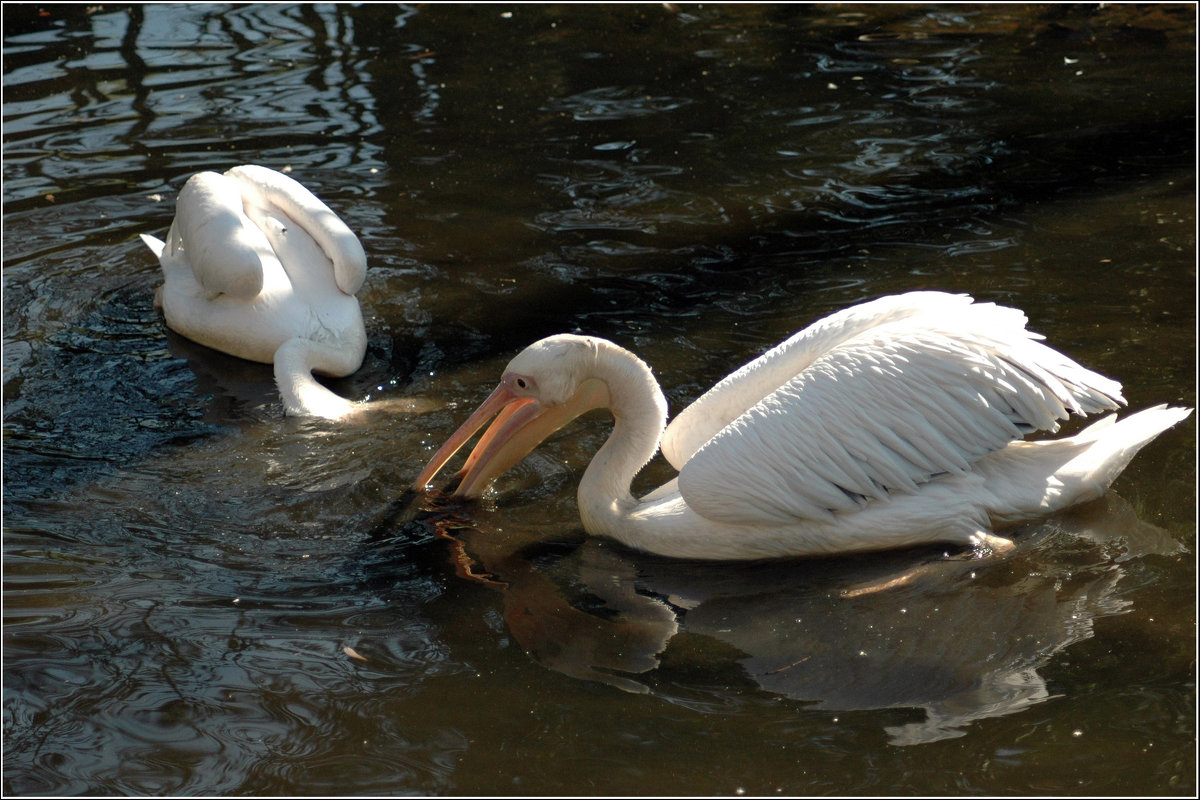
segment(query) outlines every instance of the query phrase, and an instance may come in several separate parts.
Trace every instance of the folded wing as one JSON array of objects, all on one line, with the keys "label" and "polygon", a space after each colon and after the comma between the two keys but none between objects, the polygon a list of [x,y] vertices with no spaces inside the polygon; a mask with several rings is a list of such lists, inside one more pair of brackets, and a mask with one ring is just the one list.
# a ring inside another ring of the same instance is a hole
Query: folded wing
[{"label": "folded wing", "polygon": [[1072,413],[1084,415],[1112,409],[1124,403],[1118,383],[1087,369],[1036,340],[1042,337],[1026,330],[1022,312],[959,296],[922,292],[882,299],[827,318],[725,379],[681,415],[664,436],[664,450],[684,459],[678,488],[689,505],[706,518],[737,524],[786,524],[804,519],[821,519],[897,492],[912,492],[936,475],[967,472],[974,461],[1037,429],[1052,431]]},{"label": "folded wing", "polygon": [[337,287],[346,294],[353,295],[360,289],[365,278],[366,264],[365,253],[358,238],[342,220],[318,198],[300,183],[279,172],[256,165],[243,165],[231,169],[225,174],[240,185],[244,201],[265,207],[276,206],[303,227],[324,252],[333,265]]}]

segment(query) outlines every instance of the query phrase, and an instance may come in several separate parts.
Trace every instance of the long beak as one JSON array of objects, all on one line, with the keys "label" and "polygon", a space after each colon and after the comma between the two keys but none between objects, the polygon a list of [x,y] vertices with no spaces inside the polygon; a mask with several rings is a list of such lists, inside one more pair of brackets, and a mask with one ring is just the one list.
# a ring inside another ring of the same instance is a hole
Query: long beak
[{"label": "long beak", "polygon": [[586,380],[565,403],[545,407],[532,398],[516,395],[503,381],[484,402],[436,453],[414,483],[414,488],[421,491],[465,443],[494,416],[494,421],[481,437],[458,474],[461,478],[454,494],[471,498],[480,495],[492,480],[519,462],[543,440],[575,418],[590,410],[608,405],[609,396],[606,385],[596,380]]}]

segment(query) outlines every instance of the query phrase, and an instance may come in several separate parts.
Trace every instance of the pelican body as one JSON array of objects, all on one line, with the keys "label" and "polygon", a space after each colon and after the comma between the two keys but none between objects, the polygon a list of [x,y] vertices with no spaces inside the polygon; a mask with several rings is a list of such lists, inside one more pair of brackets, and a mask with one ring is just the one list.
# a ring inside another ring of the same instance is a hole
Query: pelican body
[{"label": "pelican body", "polygon": [[141,238],[159,259],[165,281],[156,296],[169,327],[194,341],[243,359],[272,364],[286,414],[339,418],[359,405],[338,396],[314,380],[312,371],[338,378],[352,373],[360,367],[366,350],[366,333],[356,293],[365,279],[366,257],[358,238],[329,208],[298,182],[265,166],[238,166],[224,173],[202,172],[192,176],[181,190],[166,242],[144,234]]},{"label": "pelican body", "polygon": [[[990,550],[1010,550],[1012,542],[992,532],[1101,496],[1140,448],[1192,411],[1158,405],[1120,420],[1110,414],[1069,438],[1026,442],[1022,437],[1036,430],[1055,432],[1067,417],[1109,411],[1125,404],[1119,383],[1089,370],[1040,342],[1021,311],[939,292],[916,292],[879,299],[843,310],[812,325],[726,377],[666,425],[666,401],[648,366],[633,354],[604,339],[573,335],[549,336],[513,358],[494,392],[439,449],[414,484],[423,491],[452,456],[495,416],[458,474],[457,496],[475,497],[548,435],[587,410],[609,408],[615,421],[612,432],[583,474],[577,494],[584,529],[637,549],[671,557],[730,560],[837,554],[946,542]],[[631,481],[659,449],[679,476],[639,499],[630,494]]]}]

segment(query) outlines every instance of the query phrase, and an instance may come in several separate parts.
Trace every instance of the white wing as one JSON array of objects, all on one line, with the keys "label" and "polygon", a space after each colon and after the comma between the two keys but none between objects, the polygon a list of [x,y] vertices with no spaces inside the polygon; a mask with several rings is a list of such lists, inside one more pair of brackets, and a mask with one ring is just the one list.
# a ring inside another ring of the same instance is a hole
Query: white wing
[{"label": "white wing", "polygon": [[264,280],[262,258],[271,255],[270,245],[263,234],[244,214],[240,183],[226,176],[212,172],[200,172],[189,178],[177,198],[176,215],[168,235],[166,252],[169,257],[182,250],[195,279],[211,297],[222,294],[250,301],[261,292]]},{"label": "white wing", "polygon": [[[699,409],[723,407],[724,414],[747,400],[737,385],[774,383],[788,361],[807,360],[807,365],[754,402],[695,451],[679,473],[679,488],[687,503],[701,515],[724,523],[785,524],[851,510],[896,491],[916,491],[920,484],[941,473],[968,471],[972,462],[1035,429],[1055,430],[1070,413],[1089,414],[1123,405],[1119,384],[1084,368],[1036,340],[1040,336],[1025,330],[1022,312],[940,293],[914,293],[860,306],[818,323],[718,384],[715,399],[700,398]],[[715,425],[718,419],[675,432],[675,444],[695,440],[695,430]],[[760,362],[773,377],[747,377]],[[692,406],[684,414],[698,419]]]},{"label": "white wing", "polygon": [[340,218],[302,184],[277,171],[254,165],[243,165],[231,169],[225,174],[240,185],[243,199],[249,204],[255,204],[268,209],[273,205],[277,207],[298,224],[313,238],[333,264],[336,283],[343,293],[354,295],[365,280],[366,260],[365,253],[358,238]]},{"label": "white wing", "polygon": [[[834,347],[870,329],[922,316],[935,315],[957,315],[973,302],[969,296],[923,291],[883,297],[847,308],[821,319],[727,376],[676,416],[664,432],[660,448],[670,464],[679,470],[696,451],[732,421],[793,378]],[[1026,318],[1018,310],[1003,309],[1015,317],[1013,324],[1019,329],[1023,328]]]}]

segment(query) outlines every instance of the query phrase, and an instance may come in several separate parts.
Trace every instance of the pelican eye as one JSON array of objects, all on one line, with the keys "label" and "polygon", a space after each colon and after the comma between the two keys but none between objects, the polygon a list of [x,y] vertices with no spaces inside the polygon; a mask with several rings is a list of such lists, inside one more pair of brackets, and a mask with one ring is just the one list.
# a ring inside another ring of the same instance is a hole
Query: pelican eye
[{"label": "pelican eye", "polygon": [[516,383],[517,387],[521,389],[526,389],[528,385],[526,380],[523,378],[517,378]]}]

